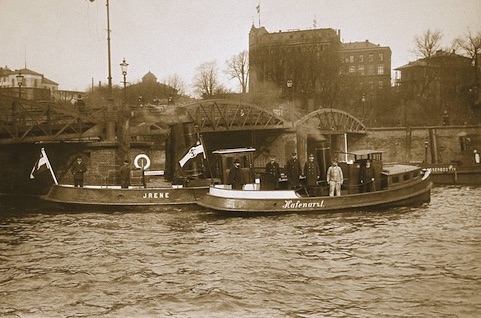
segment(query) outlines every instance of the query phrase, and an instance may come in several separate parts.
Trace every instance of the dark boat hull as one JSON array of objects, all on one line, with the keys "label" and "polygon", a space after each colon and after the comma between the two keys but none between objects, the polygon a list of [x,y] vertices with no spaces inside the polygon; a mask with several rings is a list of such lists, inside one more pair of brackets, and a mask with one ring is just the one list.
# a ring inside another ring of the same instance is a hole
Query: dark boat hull
[{"label": "dark boat hull", "polygon": [[369,208],[380,208],[398,206],[406,206],[419,204],[429,202],[432,183],[429,179],[421,180],[406,186],[394,189],[365,193],[353,194],[335,197],[324,196],[319,197],[277,198],[245,198],[223,197],[209,193],[199,200],[198,204],[203,207],[218,211],[236,213],[246,213],[250,214],[261,213],[323,213],[347,210]]},{"label": "dark boat hull", "polygon": [[59,185],[53,185],[47,194],[41,197],[44,201],[54,202],[68,208],[111,208],[128,207],[132,208],[137,207],[150,207],[186,205],[194,205],[204,195],[208,192],[208,187],[204,186],[198,187],[190,187],[176,188],[172,187],[152,188],[130,188],[128,189],[100,187],[90,187],[76,188],[71,186]]},{"label": "dark boat hull", "polygon": [[465,185],[481,185],[481,165],[466,165],[468,166],[460,165],[442,164],[438,164],[424,167],[431,170],[430,176],[433,183],[443,185],[452,185],[456,184]]}]

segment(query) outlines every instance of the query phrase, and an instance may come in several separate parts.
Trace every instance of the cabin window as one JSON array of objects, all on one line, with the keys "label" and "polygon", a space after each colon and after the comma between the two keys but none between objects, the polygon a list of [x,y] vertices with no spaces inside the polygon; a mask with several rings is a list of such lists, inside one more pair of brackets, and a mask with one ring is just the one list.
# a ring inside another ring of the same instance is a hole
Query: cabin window
[{"label": "cabin window", "polygon": [[397,176],[393,176],[392,179],[391,178],[393,184],[398,183],[399,183],[399,177]]},{"label": "cabin window", "polygon": [[411,178],[411,174],[404,174],[403,177],[403,181],[409,181]]}]

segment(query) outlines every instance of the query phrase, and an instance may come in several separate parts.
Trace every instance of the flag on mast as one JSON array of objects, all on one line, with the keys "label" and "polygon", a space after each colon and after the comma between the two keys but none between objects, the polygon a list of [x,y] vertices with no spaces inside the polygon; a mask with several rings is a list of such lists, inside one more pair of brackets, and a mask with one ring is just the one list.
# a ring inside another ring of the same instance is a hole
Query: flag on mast
[{"label": "flag on mast", "polygon": [[38,160],[36,162],[30,174],[30,179],[34,179],[36,175],[43,172],[47,170],[50,170],[53,179],[56,184],[58,184],[57,180],[53,171],[50,163],[44,148],[41,148]]},{"label": "flag on mast", "polygon": [[179,162],[180,166],[183,167],[189,160],[194,158],[198,155],[202,153],[205,160],[206,158],[206,157],[203,144],[199,141],[189,149],[181,159]]}]

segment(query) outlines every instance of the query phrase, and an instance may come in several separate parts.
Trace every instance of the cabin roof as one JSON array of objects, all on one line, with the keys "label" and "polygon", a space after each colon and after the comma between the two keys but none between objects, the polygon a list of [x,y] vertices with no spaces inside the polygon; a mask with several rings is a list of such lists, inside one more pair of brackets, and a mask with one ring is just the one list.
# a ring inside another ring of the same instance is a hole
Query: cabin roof
[{"label": "cabin roof", "polygon": [[373,150],[359,150],[355,151],[351,151],[345,152],[345,153],[358,156],[362,156],[372,154],[381,154],[385,151]]},{"label": "cabin roof", "polygon": [[419,169],[419,167],[410,165],[395,164],[395,165],[384,166],[383,169],[383,174],[391,175],[414,171]]},{"label": "cabin roof", "polygon": [[250,152],[254,152],[257,150],[254,148],[232,148],[230,149],[222,149],[216,150],[211,153],[216,154],[230,154],[237,153]]}]

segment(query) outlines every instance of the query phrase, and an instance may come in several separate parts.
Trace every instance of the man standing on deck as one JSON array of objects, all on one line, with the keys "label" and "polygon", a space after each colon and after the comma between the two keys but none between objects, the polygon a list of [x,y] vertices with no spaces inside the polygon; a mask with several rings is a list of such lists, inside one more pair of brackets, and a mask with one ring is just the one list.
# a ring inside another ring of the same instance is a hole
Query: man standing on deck
[{"label": "man standing on deck", "polygon": [[342,170],[338,165],[337,161],[333,160],[332,165],[328,168],[327,173],[327,182],[329,183],[330,191],[329,196],[335,196],[333,195],[340,196],[341,194],[341,185],[343,182],[343,174]]},{"label": "man standing on deck", "polygon": [[299,180],[302,172],[301,168],[301,164],[297,158],[297,153],[292,153],[292,157],[287,162],[285,168],[285,172],[287,176],[288,189],[298,189],[300,186],[300,180]]},{"label": "man standing on deck", "polygon": [[232,189],[241,190],[242,190],[243,185],[246,183],[244,177],[243,171],[240,167],[240,160],[235,158],[234,162],[234,166],[229,172],[228,178],[228,182],[232,187]]},{"label": "man standing on deck", "polygon": [[74,186],[77,187],[83,187],[84,174],[87,170],[86,164],[83,162],[81,157],[78,157],[76,161],[73,165],[71,169],[71,173],[73,174],[74,180]]},{"label": "man standing on deck", "polygon": [[304,168],[304,175],[306,178],[306,184],[308,188],[309,195],[314,195],[315,193],[315,187],[317,186],[317,182],[319,178],[320,173],[320,169],[318,164],[317,163],[314,159],[314,155],[313,154],[309,154],[308,161],[305,163]]},{"label": "man standing on deck", "polygon": [[371,165],[371,164],[370,160],[367,160],[364,167],[362,166],[361,165],[360,176],[360,192],[363,193],[368,192],[375,191],[374,180],[375,174],[374,169]]},{"label": "man standing on deck", "polygon": [[123,165],[120,167],[119,172],[119,179],[121,186],[121,188],[128,188],[130,185],[130,176],[131,170],[129,164],[129,160],[124,160]]},{"label": "man standing on deck", "polygon": [[277,189],[279,186],[280,169],[279,165],[276,161],[276,156],[272,155],[270,155],[270,162],[267,163],[265,167],[265,172],[268,174],[272,175],[274,189]]}]

